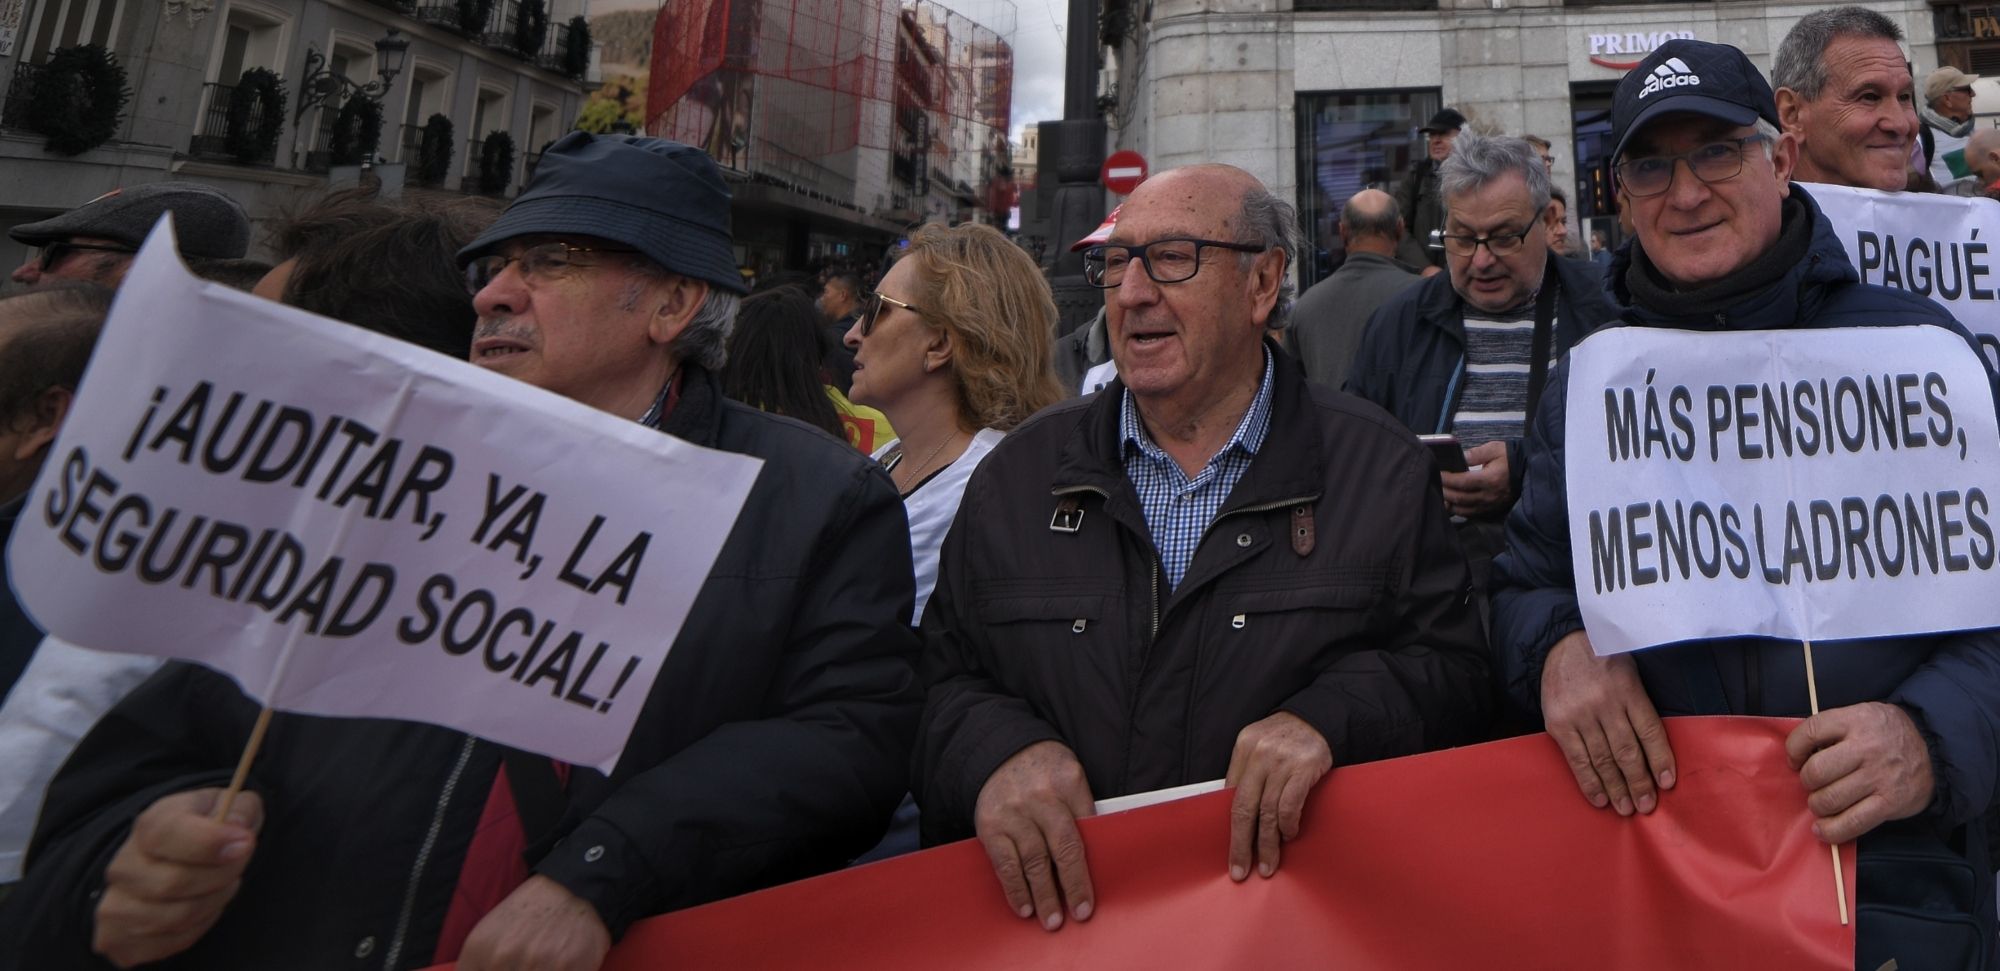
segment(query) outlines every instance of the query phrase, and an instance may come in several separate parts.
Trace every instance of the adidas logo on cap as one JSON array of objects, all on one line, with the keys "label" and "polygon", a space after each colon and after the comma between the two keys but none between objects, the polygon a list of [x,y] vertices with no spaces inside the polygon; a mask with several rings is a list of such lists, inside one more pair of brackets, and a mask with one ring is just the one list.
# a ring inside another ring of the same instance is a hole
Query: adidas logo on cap
[{"label": "adidas logo on cap", "polygon": [[1687,86],[1697,86],[1701,84],[1701,79],[1691,71],[1679,57],[1671,57],[1656,67],[1639,94],[1638,99],[1642,100],[1648,96],[1669,88]]}]

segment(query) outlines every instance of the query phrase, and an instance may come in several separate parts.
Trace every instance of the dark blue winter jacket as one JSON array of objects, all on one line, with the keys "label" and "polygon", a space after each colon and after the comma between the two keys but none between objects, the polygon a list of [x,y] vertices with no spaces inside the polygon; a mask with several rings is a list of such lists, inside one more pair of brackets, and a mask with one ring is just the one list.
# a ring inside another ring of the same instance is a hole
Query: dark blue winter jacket
[{"label": "dark blue winter jacket", "polygon": [[[1872,701],[1891,701],[1907,710],[1930,747],[1937,790],[1930,808],[1916,817],[1881,826],[1862,841],[1858,967],[1873,969],[1895,956],[1902,967],[1995,967],[1995,883],[1985,824],[2000,788],[2000,631],[1815,643],[1820,705],[1830,708]],[[1495,562],[1492,644],[1496,666],[1509,697],[1530,712],[1539,713],[1541,670],[1548,651],[1560,638],[1583,627],[1574,586],[1567,508],[1564,440],[1568,358],[1559,365],[1528,431],[1525,483],[1507,524],[1507,549]],[[1862,283],[1829,224],[1796,183],[1786,217],[1812,223],[1807,255],[1777,283],[1748,295],[1721,312],[1676,318],[1636,305],[1626,282],[1632,250],[1620,251],[1605,282],[1621,324],[1709,331],[1935,324],[1974,340],[1941,306],[1906,292]],[[1810,709],[1799,643],[1758,636],[1684,643],[1637,652],[1633,659],[1660,715],[1737,714],[1804,717]]]}]

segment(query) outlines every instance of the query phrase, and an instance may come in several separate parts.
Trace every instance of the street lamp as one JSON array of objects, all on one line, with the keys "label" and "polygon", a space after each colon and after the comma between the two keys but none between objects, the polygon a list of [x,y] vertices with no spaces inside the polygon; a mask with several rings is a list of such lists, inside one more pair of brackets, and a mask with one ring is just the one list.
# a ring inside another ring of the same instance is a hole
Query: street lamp
[{"label": "street lamp", "polygon": [[396,27],[390,27],[385,36],[375,42],[378,79],[361,85],[329,68],[326,56],[310,45],[305,65],[305,75],[300,87],[300,99],[295,114],[295,126],[309,109],[337,100],[358,96],[380,101],[389,89],[395,76],[401,72],[410,42]]}]

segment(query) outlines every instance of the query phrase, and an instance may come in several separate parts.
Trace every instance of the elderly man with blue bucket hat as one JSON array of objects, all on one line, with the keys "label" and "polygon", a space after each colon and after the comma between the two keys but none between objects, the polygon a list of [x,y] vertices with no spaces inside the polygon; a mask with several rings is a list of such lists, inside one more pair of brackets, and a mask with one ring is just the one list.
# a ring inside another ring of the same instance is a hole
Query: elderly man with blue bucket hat
[{"label": "elderly man with blue bucket hat", "polygon": [[[181,761],[188,746],[254,706],[226,680],[195,666],[140,689],[86,743],[95,757],[65,768],[133,793],[118,804],[65,805],[60,779],[43,820],[90,820],[40,834],[24,895],[35,902],[0,923],[30,967],[95,966],[92,950],[123,966],[174,959],[173,967],[330,967],[418,968],[455,959],[459,968],[597,969],[615,939],[637,919],[840,867],[878,841],[902,795],[920,701],[914,674],[913,581],[904,508],[885,474],[840,439],[724,399],[717,376],[741,289],[731,248],[730,193],[713,161],[697,149],[661,139],[572,133],[547,150],[531,182],[488,232],[459,253],[479,316],[473,362],[696,444],[762,458],[764,466],[664,665],[614,773],[607,776],[427,725],[278,715],[270,731],[326,758],[265,763],[264,791],[341,792],[342,798],[284,802],[266,819],[256,793],[244,792],[229,823],[150,794],[180,791],[159,769],[164,745]],[[122,852],[141,825],[154,834],[145,854]],[[664,504],[692,483],[660,482],[653,494]],[[236,747],[215,744],[217,767],[227,769]]]}]

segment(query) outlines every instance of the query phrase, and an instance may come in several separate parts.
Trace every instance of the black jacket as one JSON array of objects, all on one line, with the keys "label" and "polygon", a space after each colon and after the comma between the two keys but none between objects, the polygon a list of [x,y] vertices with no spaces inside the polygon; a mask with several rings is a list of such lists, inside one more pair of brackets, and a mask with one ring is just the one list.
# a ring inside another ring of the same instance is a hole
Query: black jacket
[{"label": "black jacket", "polygon": [[[971,835],[975,798],[992,772],[1011,755],[1040,740],[1060,740],[1074,750],[1098,799],[1223,777],[1239,730],[1280,710],[1296,714],[1323,734],[1338,765],[1407,755],[1474,739],[1490,711],[1486,656],[1477,614],[1467,599],[1468,573],[1444,516],[1439,484],[1427,454],[1379,408],[1305,381],[1297,361],[1277,353],[1271,421],[1264,444],[1207,531],[1180,585],[1162,595],[1157,554],[1121,457],[1119,418],[1124,385],[1049,408],[1010,434],[973,476],[943,548],[939,584],[924,615],[926,700],[914,783],[930,843]],[[1075,532],[1060,531],[1051,520],[1066,499],[1074,502]]]},{"label": "black jacket", "polygon": [[[1384,408],[1416,434],[1446,433],[1463,384],[1466,342],[1463,318],[1464,303],[1452,285],[1449,273],[1444,271],[1394,295],[1371,317],[1344,389]],[[1554,279],[1559,285],[1551,356],[1558,356],[1601,324],[1613,319],[1616,312],[1604,295],[1602,268],[1590,263],[1558,258],[1551,252],[1543,281]],[[1507,458],[1517,496],[1525,463],[1519,438],[1507,441]]]},{"label": "black jacket", "polygon": [[[1873,969],[1895,956],[1902,967],[1983,968],[1995,961],[1994,873],[1983,825],[1975,823],[2000,801],[2000,631],[1819,643],[1815,654],[1818,695],[1823,708],[1886,700],[1906,709],[1930,746],[1937,785],[1932,807],[1915,818],[1883,825],[1860,840],[1857,967]],[[1577,603],[1567,515],[1565,441],[1567,361],[1557,371],[1531,428],[1527,482],[1507,522],[1507,551],[1495,562],[1494,645],[1504,687],[1525,710],[1539,712],[1542,663],[1556,640],[1583,627]],[[1832,228],[1799,186],[1791,192],[1805,203],[1797,218],[1807,220],[1812,239],[1806,256],[1778,281],[1713,314],[1674,317],[1636,304],[1624,283],[1637,243],[1620,251],[1613,265],[1612,289],[1624,324],[1698,330],[1792,329],[1929,324],[1972,338],[1941,306],[1903,291],[1861,283]],[[1653,648],[1632,654],[1651,701],[1661,715],[1737,714],[1805,717],[1809,703],[1799,642],[1739,636]]]},{"label": "black jacket", "polygon": [[[6,579],[7,571],[4,560],[0,560],[0,703],[4,701],[24,671],[44,634],[24,612]],[[0,551],[3,551],[25,501],[24,495],[0,505]]]},{"label": "black jacket", "polygon": [[[766,463],[656,682],[613,776],[574,768],[560,821],[533,868],[591,902],[615,935],[634,919],[837,868],[878,841],[907,784],[905,768],[920,701],[914,683],[913,582],[904,507],[880,468],[820,431],[725,400],[713,375],[687,367],[681,399],[662,429],[697,444],[760,457]],[[343,720],[284,714],[275,718],[249,782],[265,799],[267,817],[242,886],[219,923],[193,948],[161,966],[180,968],[403,968],[428,966],[474,827],[500,764],[499,747],[441,727],[387,720]],[[174,664],[133,692],[92,731],[52,785],[23,881],[0,919],[0,964],[34,969],[108,966],[88,954],[94,894],[133,817],[162,794],[226,781],[258,710],[230,681],[194,665]]]}]

